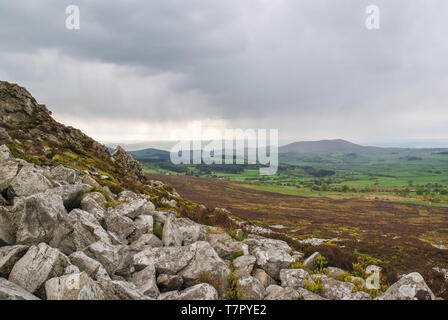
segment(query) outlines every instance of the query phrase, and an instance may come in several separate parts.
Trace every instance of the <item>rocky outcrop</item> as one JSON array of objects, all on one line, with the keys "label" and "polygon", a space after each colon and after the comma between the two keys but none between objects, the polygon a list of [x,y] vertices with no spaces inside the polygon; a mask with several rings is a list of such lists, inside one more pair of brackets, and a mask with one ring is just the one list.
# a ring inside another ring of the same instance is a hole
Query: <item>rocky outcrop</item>
[{"label": "rocky outcrop", "polygon": [[378,298],[380,300],[434,300],[435,297],[431,290],[427,285],[425,281],[422,276],[418,273],[414,272],[404,276],[397,282],[390,287],[385,293]]},{"label": "rocky outcrop", "polygon": [[99,284],[94,281],[84,272],[80,273],[77,273],[66,275],[48,280],[45,284],[46,300],[104,300],[105,296]]},{"label": "rocky outcrop", "polygon": [[138,179],[143,179],[142,167],[141,163],[135,160],[129,153],[125,151],[122,147],[118,146],[113,153],[112,156],[114,163],[118,169],[123,175],[127,175],[133,178]]}]

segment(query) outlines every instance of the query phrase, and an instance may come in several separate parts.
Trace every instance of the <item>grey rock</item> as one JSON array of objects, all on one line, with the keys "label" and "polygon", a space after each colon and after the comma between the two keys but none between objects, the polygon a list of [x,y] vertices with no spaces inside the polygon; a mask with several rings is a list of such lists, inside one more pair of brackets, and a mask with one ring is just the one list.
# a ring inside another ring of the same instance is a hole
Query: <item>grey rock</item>
[{"label": "grey rock", "polygon": [[147,234],[152,234],[153,230],[153,217],[148,215],[143,215],[138,217],[134,220],[134,224],[135,228],[134,232],[130,235],[129,240],[133,242],[134,241],[138,240],[142,235]]},{"label": "grey rock", "polygon": [[240,277],[242,277],[249,276],[252,272],[256,259],[254,256],[250,255],[243,255],[233,260],[233,265],[235,269],[234,273]]},{"label": "grey rock", "polygon": [[311,270],[313,270],[317,268],[317,266],[316,262],[317,258],[321,256],[322,255],[318,252],[315,252],[307,258],[303,263],[303,266]]},{"label": "grey rock", "polygon": [[330,278],[324,275],[315,275],[314,278],[320,278],[324,287],[324,293],[321,295],[324,297],[331,300],[354,300],[353,290],[355,287],[354,283],[340,281],[332,278]]},{"label": "grey rock", "polygon": [[154,265],[158,274],[168,274],[172,275],[176,274],[187,266],[195,256],[197,248],[191,245],[186,247],[174,247],[152,248],[145,249],[145,250],[134,255],[133,260],[134,266],[137,271],[141,270],[150,265]]},{"label": "grey rock", "polygon": [[280,286],[276,285],[271,285],[267,287],[265,291],[265,295],[264,299],[267,300],[298,300],[299,298],[299,293],[295,290],[291,288],[284,288]]},{"label": "grey rock", "polygon": [[45,287],[47,300],[105,300],[105,295],[101,287],[84,272],[80,273],[77,273],[66,275],[48,280],[45,284]]},{"label": "grey rock", "polygon": [[422,276],[419,273],[415,272],[404,276],[398,281],[391,286],[390,286],[388,290],[377,299],[382,300],[410,300],[427,299],[434,300],[435,297],[431,290],[426,283]]},{"label": "grey rock", "polygon": [[0,278],[0,300],[39,300],[39,298],[35,296],[16,284],[7,280],[3,278]]},{"label": "grey rock", "polygon": [[64,273],[65,269],[70,263],[69,259],[57,249],[51,247],[44,243],[38,244],[40,245],[30,247],[26,254],[15,264],[9,275],[9,281],[15,283],[23,288],[27,291],[41,297],[45,296],[43,288],[45,282],[50,278],[62,276]]},{"label": "grey rock", "polygon": [[174,291],[165,293],[160,295],[159,298],[161,300],[218,300],[218,292],[214,287],[206,283],[202,283],[188,288],[180,292]]},{"label": "grey rock", "polygon": [[151,300],[151,298],[145,295],[139,291],[133,283],[123,281],[114,280],[110,281],[102,281],[99,283],[102,289],[106,296],[106,300]]},{"label": "grey rock", "polygon": [[334,277],[344,274],[345,272],[347,272],[342,269],[334,267],[327,267],[328,272],[328,276],[333,277]]},{"label": "grey rock", "polygon": [[49,180],[45,177],[42,170],[31,164],[26,164],[20,171],[12,180],[8,188],[8,198],[12,199],[13,197],[28,196],[43,192],[49,189],[53,186]]},{"label": "grey rock", "polygon": [[28,249],[28,246],[20,245],[15,245],[13,246],[8,246],[0,247],[0,277],[4,278],[8,278],[9,275],[13,267],[18,260],[24,256]]},{"label": "grey rock", "polygon": [[156,271],[154,265],[150,265],[140,271],[135,273],[132,278],[132,281],[139,290],[144,294],[148,296],[156,298],[160,294],[159,290],[157,286],[156,275]]},{"label": "grey rock", "polygon": [[6,207],[0,206],[0,246],[7,245],[11,245],[15,243],[16,241],[16,228],[11,218],[12,215]]},{"label": "grey rock", "polygon": [[218,228],[209,227],[205,227],[203,231],[205,235],[205,241],[209,242],[213,248],[222,259],[231,260],[235,252],[242,251],[245,255],[249,254],[248,246],[242,242],[238,242]]},{"label": "grey rock", "polygon": [[90,213],[97,219],[100,224],[104,222],[106,202],[107,204],[107,202],[105,198],[101,193],[97,192],[91,192],[86,195],[81,201],[80,205],[81,209]]},{"label": "grey rock", "polygon": [[273,278],[278,278],[279,276],[280,270],[288,268],[294,261],[290,254],[283,250],[278,249],[271,247],[266,248],[264,247],[257,247],[252,251],[252,255],[256,257],[257,261],[257,265],[264,270]]},{"label": "grey rock", "polygon": [[73,253],[69,257],[70,261],[75,265],[82,271],[84,271],[93,279],[99,281],[107,280],[111,280],[106,270],[103,265],[99,262],[89,257],[82,251],[78,251]]},{"label": "grey rock", "polygon": [[276,284],[275,280],[271,277],[262,269],[257,268],[254,273],[254,277],[258,279],[262,284],[265,288],[266,288],[271,285],[275,285]]},{"label": "grey rock", "polygon": [[16,176],[19,168],[19,165],[17,161],[11,160],[0,160],[0,193],[7,189],[10,185],[10,184]]},{"label": "grey rock", "polygon": [[327,300],[327,299],[304,288],[298,288],[297,291],[302,299],[305,300]]},{"label": "grey rock", "polygon": [[137,218],[138,216],[146,214],[150,214],[153,206],[152,203],[140,198],[135,200],[131,200],[130,202],[126,202],[119,205],[117,207],[111,208],[108,211],[109,214],[115,214],[133,219]]},{"label": "grey rock", "polygon": [[116,234],[121,241],[127,243],[127,238],[136,230],[133,220],[126,216],[122,215],[120,211],[112,210],[108,210],[108,211],[105,217],[105,225],[107,230]]},{"label": "grey rock", "polygon": [[82,251],[86,254],[86,255],[96,260],[102,264],[110,276],[115,275],[124,276],[128,276],[134,272],[134,269],[132,265],[132,257],[134,253],[130,247],[122,245],[113,245],[99,241],[92,244]]},{"label": "grey rock", "polygon": [[308,272],[302,269],[282,269],[280,272],[280,278],[282,287],[290,287],[296,290],[301,287],[304,287],[304,282],[307,281],[313,281],[311,277]]},{"label": "grey rock", "polygon": [[50,176],[51,180],[59,181],[64,183],[67,184],[73,184],[78,183],[81,181],[80,176],[80,172],[77,170],[70,168],[65,167],[61,165],[58,165],[50,170]]},{"label": "grey rock", "polygon": [[181,276],[175,275],[164,274],[160,274],[157,278],[157,284],[161,291],[162,292],[175,291],[179,290],[182,286],[183,284],[183,280]]},{"label": "grey rock", "polygon": [[81,272],[79,268],[75,265],[70,265],[65,268],[64,275],[76,274]]},{"label": "grey rock", "polygon": [[65,185],[47,190],[46,193],[49,194],[55,194],[60,195],[63,201],[64,206],[68,212],[76,208],[81,208],[81,201],[84,193],[90,186],[83,184],[73,184],[71,185]]},{"label": "grey rock", "polygon": [[147,246],[154,248],[158,247],[162,247],[163,245],[162,241],[156,236],[153,234],[143,234],[139,239],[133,242],[132,242],[131,246],[134,247],[139,251],[143,251]]},{"label": "grey rock", "polygon": [[12,140],[8,133],[4,128],[0,128],[0,145],[4,145],[9,143],[13,141]]},{"label": "grey rock", "polygon": [[265,288],[259,280],[251,276],[246,276],[239,279],[238,280],[239,286],[238,290],[241,295],[241,299],[244,300],[261,300],[264,298],[265,292]]},{"label": "grey rock", "polygon": [[163,227],[162,239],[162,243],[166,246],[182,246],[183,239],[182,234],[176,222],[177,219],[171,216],[166,220],[166,222]]}]

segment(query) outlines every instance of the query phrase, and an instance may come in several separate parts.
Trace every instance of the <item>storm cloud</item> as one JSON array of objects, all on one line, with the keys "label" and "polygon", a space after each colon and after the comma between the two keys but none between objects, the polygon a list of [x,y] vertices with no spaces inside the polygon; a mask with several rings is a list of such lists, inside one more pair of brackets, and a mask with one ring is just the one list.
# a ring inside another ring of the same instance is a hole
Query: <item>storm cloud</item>
[{"label": "storm cloud", "polygon": [[[386,142],[392,139],[448,139],[448,89],[448,41],[445,34],[448,29],[448,4],[443,0],[377,0],[369,1],[337,0],[167,0],[87,1],[16,0],[2,2],[0,9],[0,79],[23,84],[42,103],[47,104],[58,120],[79,127],[101,141],[166,139],[174,128],[196,121],[212,126],[252,128],[278,128],[282,140],[343,138],[359,142]],[[65,25],[65,8],[71,4],[79,5],[81,15],[81,30],[66,30]],[[366,8],[370,3],[380,7],[381,24],[379,31],[365,28]]]}]

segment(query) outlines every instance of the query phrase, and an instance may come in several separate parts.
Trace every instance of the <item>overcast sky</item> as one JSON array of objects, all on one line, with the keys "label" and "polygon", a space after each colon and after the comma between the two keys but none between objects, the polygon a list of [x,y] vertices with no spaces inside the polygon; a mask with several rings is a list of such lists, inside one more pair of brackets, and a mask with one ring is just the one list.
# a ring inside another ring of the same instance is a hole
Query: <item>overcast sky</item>
[{"label": "overcast sky", "polygon": [[[412,141],[448,141],[448,1],[444,0],[128,0],[117,1],[13,0],[3,0],[0,5],[0,79],[23,85],[42,103],[47,105],[58,121],[75,126],[102,142],[122,142],[171,139],[174,128],[188,128],[194,121],[201,121],[204,128],[279,128],[280,140],[309,140],[331,138],[343,138],[357,143],[387,145]],[[65,9],[71,3],[80,7],[81,21],[80,30],[67,30]],[[365,26],[366,6],[375,3],[380,9],[380,30],[368,30]]]}]

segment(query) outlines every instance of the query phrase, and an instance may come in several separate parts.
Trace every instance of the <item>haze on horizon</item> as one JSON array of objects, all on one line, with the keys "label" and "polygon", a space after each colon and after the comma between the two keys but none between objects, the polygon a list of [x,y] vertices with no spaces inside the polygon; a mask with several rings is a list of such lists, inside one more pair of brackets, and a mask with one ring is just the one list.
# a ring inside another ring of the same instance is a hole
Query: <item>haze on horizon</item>
[{"label": "haze on horizon", "polygon": [[[27,88],[39,102],[47,105],[58,121],[77,127],[101,142],[128,143],[169,140],[174,129],[188,127],[197,120],[206,128],[254,128],[279,129],[280,143],[304,140],[341,139],[364,145],[416,147],[448,147],[448,60],[448,41],[445,34],[448,29],[448,3],[443,0],[375,0],[371,1],[331,0],[251,0],[247,1],[227,0],[171,0],[86,1],[17,0],[2,2],[0,9],[0,79],[17,83]],[[65,8],[71,4],[79,5],[81,13],[81,30],[66,30],[65,25]],[[381,11],[381,30],[365,29],[366,7],[369,3],[377,5]]]}]

